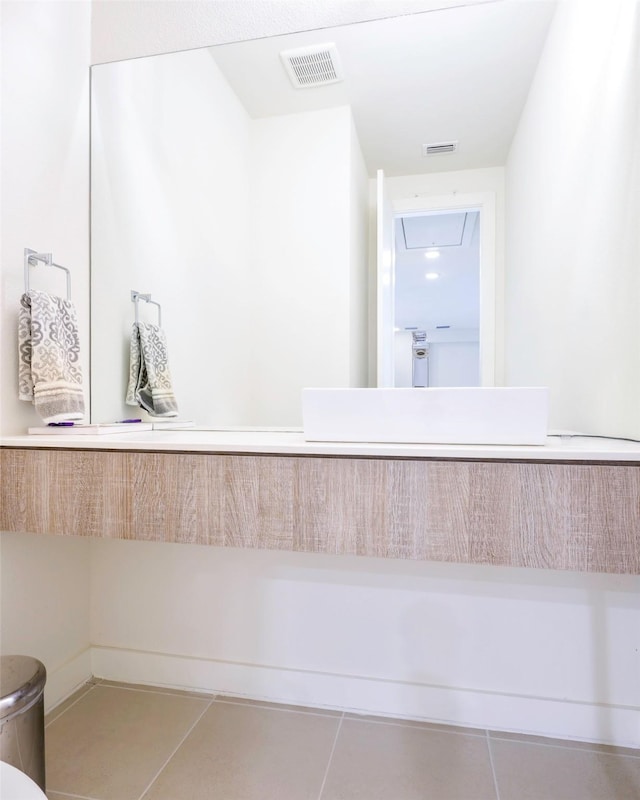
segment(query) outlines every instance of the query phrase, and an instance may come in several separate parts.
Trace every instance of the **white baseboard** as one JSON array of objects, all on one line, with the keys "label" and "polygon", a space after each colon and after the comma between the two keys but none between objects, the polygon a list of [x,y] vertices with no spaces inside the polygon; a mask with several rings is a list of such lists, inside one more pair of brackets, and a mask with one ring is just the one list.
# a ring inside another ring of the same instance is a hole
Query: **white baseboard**
[{"label": "white baseboard", "polygon": [[108,647],[93,647],[91,652],[93,674],[104,679],[246,697],[259,700],[419,720],[499,731],[505,731],[634,747],[640,746],[640,708],[516,695],[346,675],[278,668]]},{"label": "white baseboard", "polygon": [[92,648],[88,647],[60,667],[54,670],[48,671],[44,694],[45,704],[45,713],[47,713],[70,695],[81,685],[92,677]]}]

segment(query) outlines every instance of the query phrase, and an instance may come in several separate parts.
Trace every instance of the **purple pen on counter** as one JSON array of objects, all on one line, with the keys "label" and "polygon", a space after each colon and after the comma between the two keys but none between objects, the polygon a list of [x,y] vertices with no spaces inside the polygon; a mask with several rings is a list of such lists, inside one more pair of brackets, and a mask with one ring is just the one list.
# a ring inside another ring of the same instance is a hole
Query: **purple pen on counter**
[{"label": "purple pen on counter", "polygon": [[71,427],[75,425],[76,424],[72,421],[64,421],[60,422],[54,422],[48,423],[49,428],[50,427]]},{"label": "purple pen on counter", "polygon": [[123,419],[125,420],[121,420],[116,424],[133,423],[138,423],[142,422],[142,419]]}]

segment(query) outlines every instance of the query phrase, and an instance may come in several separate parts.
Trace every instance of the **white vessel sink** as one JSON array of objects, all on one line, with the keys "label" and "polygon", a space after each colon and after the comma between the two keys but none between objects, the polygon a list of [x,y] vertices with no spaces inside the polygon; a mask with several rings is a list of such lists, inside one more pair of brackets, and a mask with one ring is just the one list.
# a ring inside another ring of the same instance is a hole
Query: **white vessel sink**
[{"label": "white vessel sink", "polygon": [[540,387],[467,387],[461,388],[381,388],[364,389],[303,388],[302,396],[304,437],[308,441],[379,442],[450,444],[492,444],[543,445],[547,434],[548,389]]}]

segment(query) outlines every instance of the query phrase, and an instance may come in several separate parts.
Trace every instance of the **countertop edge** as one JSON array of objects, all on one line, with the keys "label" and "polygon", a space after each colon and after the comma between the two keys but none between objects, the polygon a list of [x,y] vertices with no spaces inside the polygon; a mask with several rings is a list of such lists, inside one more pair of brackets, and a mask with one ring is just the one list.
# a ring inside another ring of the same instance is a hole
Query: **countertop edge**
[{"label": "countertop edge", "polygon": [[0,448],[25,449],[58,449],[111,451],[253,455],[425,459],[495,461],[590,462],[640,464],[640,443],[595,437],[549,437],[545,445],[491,445],[318,442],[305,441],[301,433],[260,431],[251,432],[179,430],[99,435],[17,435],[0,437]]}]

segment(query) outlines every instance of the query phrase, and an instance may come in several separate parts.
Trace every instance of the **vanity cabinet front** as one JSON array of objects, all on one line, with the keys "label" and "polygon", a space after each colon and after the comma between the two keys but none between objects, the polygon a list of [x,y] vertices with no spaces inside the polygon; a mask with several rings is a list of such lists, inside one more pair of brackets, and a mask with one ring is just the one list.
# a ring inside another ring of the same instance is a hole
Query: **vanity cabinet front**
[{"label": "vanity cabinet front", "polygon": [[1,530],[338,554],[614,573],[640,573],[640,465],[636,463],[577,463],[412,459],[56,449],[2,448]]}]

